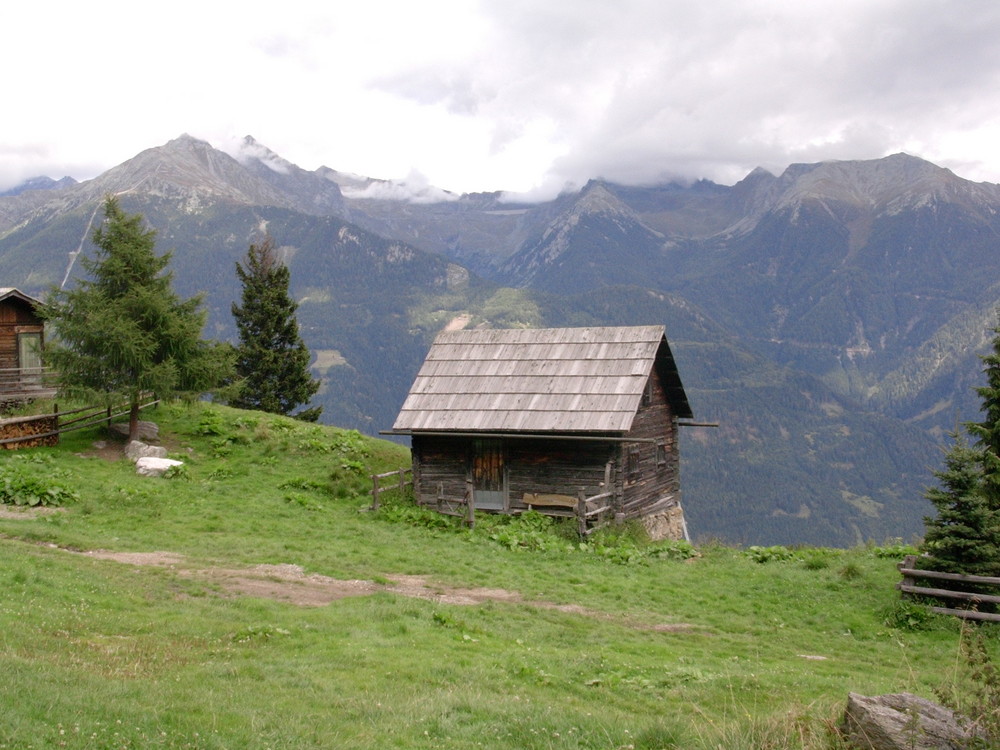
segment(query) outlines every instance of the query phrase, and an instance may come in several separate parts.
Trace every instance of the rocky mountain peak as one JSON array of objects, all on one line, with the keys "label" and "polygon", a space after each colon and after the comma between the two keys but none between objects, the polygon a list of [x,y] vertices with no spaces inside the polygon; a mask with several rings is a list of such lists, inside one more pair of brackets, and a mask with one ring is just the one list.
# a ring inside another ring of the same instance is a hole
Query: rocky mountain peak
[{"label": "rocky mountain peak", "polygon": [[286,175],[299,168],[274,152],[266,146],[256,141],[252,135],[246,135],[243,139],[235,157],[242,165],[250,167],[259,165],[277,173]]},{"label": "rocky mountain peak", "polygon": [[47,176],[38,176],[29,179],[5,191],[0,191],[0,197],[5,196],[16,196],[29,191],[38,191],[59,190],[67,188],[77,184],[77,181],[71,177],[65,176],[59,180],[55,180]]},{"label": "rocky mountain peak", "polygon": [[255,205],[289,206],[289,202],[286,197],[249,171],[234,158],[199,139],[185,134],[161,146],[145,150],[132,159],[110,170],[91,182],[87,192],[91,199],[96,195],[138,193],[148,196],[183,200],[189,211],[195,211],[207,200],[218,200]]},{"label": "rocky mountain peak", "polygon": [[830,161],[813,164],[793,164],[777,179],[775,208],[796,207],[809,200],[834,201],[875,213],[894,213],[904,209],[940,202],[964,203],[970,206],[996,201],[1000,196],[1000,186],[973,183],[958,177],[949,170],[905,153],[898,153],[881,159],[858,161]]},{"label": "rocky mountain peak", "polygon": [[585,214],[609,214],[634,215],[633,211],[601,181],[591,180],[583,189],[575,203],[572,213],[578,217]]}]

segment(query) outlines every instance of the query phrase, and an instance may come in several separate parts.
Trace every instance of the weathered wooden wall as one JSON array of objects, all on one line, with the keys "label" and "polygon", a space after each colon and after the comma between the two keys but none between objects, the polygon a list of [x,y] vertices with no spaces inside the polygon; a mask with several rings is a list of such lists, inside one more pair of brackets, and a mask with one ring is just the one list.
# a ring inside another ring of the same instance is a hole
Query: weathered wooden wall
[{"label": "weathered wooden wall", "polygon": [[507,441],[507,473],[511,509],[526,509],[525,494],[562,495],[575,498],[582,488],[588,496],[604,492],[605,468],[608,461],[613,459],[617,446],[607,442],[585,441],[519,439]]},{"label": "weathered wooden wall", "polygon": [[666,393],[658,377],[651,377],[649,385],[649,399],[640,408],[626,437],[657,442],[622,443],[617,464],[620,468],[617,480],[620,486],[621,510],[627,519],[636,518],[660,512],[680,503],[678,431],[675,417],[666,398]]},{"label": "weathered wooden wall", "polygon": [[419,504],[435,504],[438,496],[439,488],[445,497],[456,498],[463,497],[466,491],[466,481],[469,468],[469,440],[465,438],[413,435],[411,451],[412,457],[414,495]]},{"label": "weathered wooden wall", "polygon": [[11,369],[19,367],[18,356],[18,343],[17,334],[22,333],[43,333],[43,322],[26,302],[18,299],[7,299],[0,303],[0,369]]},{"label": "weathered wooden wall", "polygon": [[[512,438],[503,441],[503,468],[510,510],[525,510],[524,494],[551,494],[575,497],[582,487],[589,495],[604,492],[605,468],[617,450],[617,444],[592,441],[574,441],[540,438]],[[466,490],[466,480],[470,475],[471,437],[414,436],[412,442],[413,472],[416,497],[421,504],[434,504],[440,487],[446,497],[462,497]]]}]

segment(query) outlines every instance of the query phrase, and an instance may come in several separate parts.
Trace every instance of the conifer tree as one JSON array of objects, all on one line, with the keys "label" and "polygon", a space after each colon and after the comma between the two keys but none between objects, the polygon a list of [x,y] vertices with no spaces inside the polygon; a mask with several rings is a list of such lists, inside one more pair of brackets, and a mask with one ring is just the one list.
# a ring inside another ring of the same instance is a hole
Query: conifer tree
[{"label": "conifer tree", "polygon": [[945,457],[945,467],[934,473],[942,486],[929,489],[925,495],[937,510],[937,517],[925,519],[926,534],[923,549],[930,557],[930,566],[953,572],[993,576],[1000,576],[1000,322],[991,329],[994,335],[991,353],[982,357],[987,384],[976,389],[982,400],[981,410],[984,415],[982,421],[964,423],[965,430],[974,441],[971,446],[960,434],[954,434],[955,442]]},{"label": "conifer tree", "polygon": [[[243,287],[241,307],[233,303],[232,309],[239,335],[236,364],[239,394],[229,402],[235,407],[288,415],[297,407],[308,402],[319,389],[320,382],[311,378],[308,368],[311,356],[300,335],[296,315],[297,305],[289,296],[290,271],[279,259],[271,236],[266,234],[262,241],[250,246],[243,265],[237,263],[236,270]],[[304,410],[292,416],[307,421],[316,421],[322,410],[322,406]]]},{"label": "conifer tree", "polygon": [[45,356],[56,372],[59,391],[69,396],[101,400],[109,405],[124,398],[130,406],[129,439],[137,437],[139,408],[143,395],[151,392],[162,398],[184,392],[199,393],[215,387],[227,374],[226,348],[200,339],[205,318],[199,297],[181,301],[171,289],[172,274],[165,272],[171,254],[155,255],[155,230],[145,229],[142,215],[126,215],[115,196],[105,198],[103,223],[93,232],[94,258],[82,257],[80,262],[88,275],[69,290],[53,289],[42,313],[54,325],[55,337]]},{"label": "conifer tree", "polygon": [[931,568],[946,572],[1000,576],[1000,514],[985,492],[982,480],[984,451],[970,445],[962,434],[954,433],[954,442],[945,455],[944,467],[934,473],[941,486],[929,488],[925,496],[935,506],[937,516],[924,518],[926,530],[923,549],[932,559]]},{"label": "conifer tree", "polygon": [[983,452],[981,457],[983,492],[994,507],[1000,508],[1000,316],[997,324],[991,329],[993,334],[992,351],[981,358],[987,383],[976,390],[981,399],[981,410],[984,415],[982,421],[966,423],[966,428],[975,443]]}]

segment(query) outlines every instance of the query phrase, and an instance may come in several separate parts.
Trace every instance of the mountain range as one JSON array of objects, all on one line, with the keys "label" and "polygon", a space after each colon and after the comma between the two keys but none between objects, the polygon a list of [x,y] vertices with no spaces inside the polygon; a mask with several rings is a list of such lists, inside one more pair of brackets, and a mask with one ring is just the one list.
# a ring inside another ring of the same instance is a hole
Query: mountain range
[{"label": "mountain range", "polygon": [[599,180],[546,202],[526,203],[501,193],[451,194],[430,187],[376,180],[329,169],[303,170],[248,137],[236,157],[189,136],[182,136],[84,182],[40,178],[0,195],[0,282],[43,297],[50,287],[74,282],[104,195],[117,194],[127,211],[140,212],[158,233],[158,249],[171,251],[175,290],[183,296],[203,294],[210,338],[234,339],[230,305],[240,294],[234,266],[263,231],[271,232],[290,268],[303,338],[314,354],[313,370],[324,384],[315,402],[324,406],[324,421],[374,434],[390,425],[434,335],[446,325],[531,326],[664,324],[696,417],[720,426],[685,428],[682,446],[684,505],[693,536],[749,544],[851,544],[918,535],[929,507],[922,495],[941,459],[940,446],[960,421],[978,418],[979,355],[988,347],[1000,294],[1000,185],[970,182],[919,158],[899,153],[879,160],[794,164],[777,176],[759,168],[731,187],[703,181],[632,187]]}]

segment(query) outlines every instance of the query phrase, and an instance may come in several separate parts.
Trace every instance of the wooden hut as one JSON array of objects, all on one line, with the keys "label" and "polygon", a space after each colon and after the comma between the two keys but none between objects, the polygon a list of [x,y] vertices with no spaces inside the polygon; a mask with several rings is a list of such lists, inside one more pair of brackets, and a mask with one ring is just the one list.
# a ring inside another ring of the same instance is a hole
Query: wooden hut
[{"label": "wooden hut", "polygon": [[662,326],[443,331],[434,341],[390,433],[412,436],[413,485],[418,503],[432,506],[457,497],[472,502],[475,510],[514,513],[533,508],[550,515],[576,515],[584,497],[602,496],[602,505],[618,520],[642,518],[655,538],[683,538],[686,534],[680,500],[678,437],[678,420],[693,417]]},{"label": "wooden hut", "polygon": [[44,347],[44,323],[38,313],[41,302],[13,287],[0,288],[0,402],[11,403],[51,395],[55,392],[43,384],[42,352]]}]

